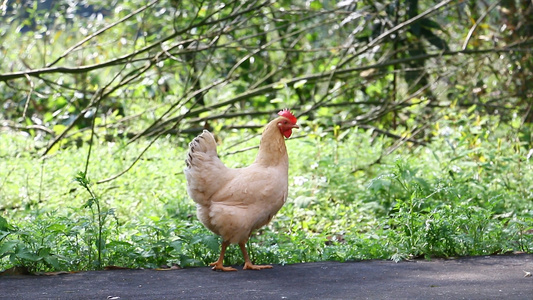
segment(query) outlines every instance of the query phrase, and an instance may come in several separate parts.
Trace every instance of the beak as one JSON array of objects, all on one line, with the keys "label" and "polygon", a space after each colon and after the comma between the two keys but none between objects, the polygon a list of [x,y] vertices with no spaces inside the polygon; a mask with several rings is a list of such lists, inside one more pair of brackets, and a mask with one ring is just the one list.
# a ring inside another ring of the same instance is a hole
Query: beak
[{"label": "beak", "polygon": [[294,128],[299,129],[300,128],[297,124],[293,124],[292,123],[291,128]]}]

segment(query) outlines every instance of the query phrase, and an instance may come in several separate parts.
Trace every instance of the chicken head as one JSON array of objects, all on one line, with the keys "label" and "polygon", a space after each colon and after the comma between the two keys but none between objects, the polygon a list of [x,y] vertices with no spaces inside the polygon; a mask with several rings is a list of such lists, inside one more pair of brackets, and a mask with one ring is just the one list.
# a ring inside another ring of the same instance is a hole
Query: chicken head
[{"label": "chicken head", "polygon": [[289,138],[292,134],[292,129],[300,127],[296,124],[297,120],[295,116],[287,109],[284,109],[277,114],[284,118],[282,119],[278,122],[278,127],[279,127],[282,134],[287,138]]}]

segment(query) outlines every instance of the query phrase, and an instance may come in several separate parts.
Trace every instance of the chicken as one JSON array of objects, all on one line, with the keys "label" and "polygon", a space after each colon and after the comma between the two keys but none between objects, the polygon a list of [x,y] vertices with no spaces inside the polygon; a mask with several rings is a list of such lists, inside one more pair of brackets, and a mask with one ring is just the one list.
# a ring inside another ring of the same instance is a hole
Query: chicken
[{"label": "chicken", "polygon": [[226,167],[217,155],[216,142],[212,134],[207,129],[190,143],[185,172],[187,183],[187,191],[191,198],[196,202],[198,219],[210,230],[222,238],[221,252],[218,260],[211,264],[213,270],[230,271],[236,271],[235,267],[223,267],[223,260],[226,249],[230,244],[238,244],[242,252],[245,262],[243,269],[249,269],[256,270],[273,268],[269,265],[254,265],[250,260],[245,245],[253,231],[266,225],[280,209],[286,201],[288,193],[288,156],[284,139],[290,137],[294,128],[298,128],[297,119],[288,109],[279,112],[279,117],[267,124],[263,132],[257,156],[254,162],[248,167],[234,169]]}]

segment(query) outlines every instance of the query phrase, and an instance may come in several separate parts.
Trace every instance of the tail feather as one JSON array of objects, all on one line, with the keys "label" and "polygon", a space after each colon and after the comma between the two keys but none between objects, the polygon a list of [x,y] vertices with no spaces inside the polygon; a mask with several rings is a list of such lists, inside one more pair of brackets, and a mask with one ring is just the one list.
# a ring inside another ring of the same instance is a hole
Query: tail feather
[{"label": "tail feather", "polygon": [[225,183],[226,175],[229,169],[222,163],[217,154],[217,144],[212,134],[208,131],[204,129],[203,133],[196,137],[189,145],[189,151],[186,158],[186,167],[184,171],[187,181],[187,190],[192,199],[197,203],[201,205],[209,205],[211,196]]},{"label": "tail feather", "polygon": [[195,164],[195,153],[199,152],[204,153],[208,155],[218,157],[217,150],[217,145],[213,135],[208,131],[204,130],[202,134],[198,135],[189,145],[189,150],[186,161],[187,168],[192,168]]}]

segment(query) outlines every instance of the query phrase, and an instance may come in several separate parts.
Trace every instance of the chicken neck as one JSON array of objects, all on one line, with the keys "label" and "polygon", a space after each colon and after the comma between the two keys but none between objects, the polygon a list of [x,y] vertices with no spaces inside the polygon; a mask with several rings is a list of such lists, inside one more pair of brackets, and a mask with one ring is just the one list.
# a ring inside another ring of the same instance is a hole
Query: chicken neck
[{"label": "chicken neck", "polygon": [[284,138],[279,129],[278,124],[281,118],[278,118],[271,121],[265,128],[262,135],[261,139],[258,153],[255,162],[256,163],[267,167],[272,166],[286,165],[288,169],[288,157]]}]

